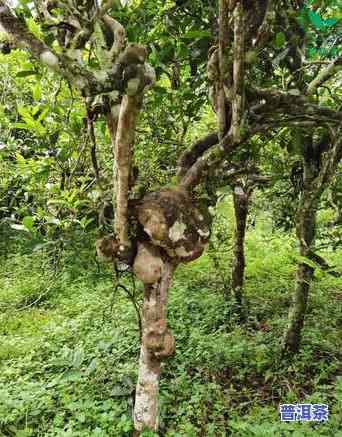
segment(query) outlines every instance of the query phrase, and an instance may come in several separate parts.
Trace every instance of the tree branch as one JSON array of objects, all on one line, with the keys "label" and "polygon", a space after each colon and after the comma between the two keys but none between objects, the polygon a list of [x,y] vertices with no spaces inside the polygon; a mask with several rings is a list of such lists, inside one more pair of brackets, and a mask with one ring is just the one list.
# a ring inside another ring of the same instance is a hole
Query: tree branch
[{"label": "tree branch", "polygon": [[[234,150],[240,145],[242,141],[239,142],[235,141],[233,136],[229,131],[224,137],[218,144],[210,149],[206,156],[203,156],[196,161],[181,180],[180,185],[186,189],[191,189],[195,187],[201,180],[203,176],[208,170],[216,165],[220,165],[224,156],[230,153]],[[248,138],[246,136],[244,139]]]},{"label": "tree branch", "polygon": [[233,136],[236,141],[239,141],[241,134],[242,120],[244,109],[244,95],[245,51],[245,34],[244,27],[246,24],[244,18],[244,11],[241,0],[236,5],[234,12],[234,51],[233,74],[233,85],[232,108],[232,112],[231,131]]},{"label": "tree branch", "polygon": [[332,61],[329,65],[322,69],[315,79],[310,82],[307,88],[306,93],[308,95],[312,94],[324,83],[328,80],[339,71],[342,69],[342,56],[340,56]]},{"label": "tree branch", "polygon": [[59,58],[50,48],[32,34],[18,19],[11,11],[4,1],[0,0],[0,22],[5,32],[12,36],[16,43],[17,47],[22,48],[29,48],[32,54],[41,61],[53,69],[59,69]]},{"label": "tree branch", "polygon": [[96,152],[96,139],[94,125],[94,119],[89,106],[86,107],[87,113],[87,129],[88,137],[90,141],[90,154],[92,165],[94,172],[96,180],[97,185],[100,191],[102,192],[103,190],[98,163]]},{"label": "tree branch", "polygon": [[[340,122],[342,119],[342,112],[333,110],[331,108],[315,104],[313,104],[308,96],[299,95],[295,95],[288,92],[284,92],[272,89],[255,89],[248,89],[250,100],[250,114],[252,118],[263,121],[269,117],[274,118],[275,114],[279,113],[288,116],[294,116],[303,119],[311,119],[316,117],[325,121]],[[253,106],[253,100],[255,103]]]},{"label": "tree branch", "polygon": [[124,96],[121,104],[119,117],[115,141],[115,155],[117,178],[116,207],[115,216],[115,233],[120,245],[120,251],[123,252],[130,247],[130,242],[128,224],[128,197],[130,186],[130,177],[132,162],[132,151],[135,135],[136,118],[141,102],[142,96],[128,96]]},{"label": "tree branch", "polygon": [[194,143],[191,148],[183,153],[178,161],[178,169],[177,176],[180,180],[184,176],[187,171],[209,148],[218,143],[218,133],[215,132],[208,135]]},{"label": "tree branch", "polygon": [[114,37],[114,40],[112,44],[109,48],[109,52],[106,54],[106,58],[107,62],[112,63],[123,50],[125,45],[126,36],[124,27],[116,20],[111,17],[105,14],[101,19],[103,24],[101,27],[104,38],[106,38],[106,29],[109,28]]},{"label": "tree branch", "polygon": [[229,112],[228,103],[225,94],[225,88],[230,89],[232,85],[231,74],[231,64],[229,61],[229,47],[231,38],[229,30],[229,8],[227,0],[219,0],[219,40],[218,59],[219,75],[216,89],[217,91],[217,113],[219,128],[219,138],[222,139],[229,129],[229,118],[228,120]]},{"label": "tree branch", "polygon": [[[108,93],[116,90],[122,93],[126,91],[132,95],[141,91],[141,88],[148,86],[153,80],[152,68],[147,64],[145,64],[146,55],[146,51],[142,46],[135,44],[128,45],[126,49],[119,57],[116,63],[107,69],[101,69],[93,73],[85,68],[78,62],[70,58],[66,53],[58,54],[51,49],[43,42],[36,38],[16,16],[11,11],[4,1],[0,0],[0,23],[8,34],[14,39],[15,43],[18,48],[28,48],[37,59],[45,64],[51,69],[62,75],[65,79],[73,84],[81,93],[85,97]],[[123,44],[121,39],[115,47],[115,50]],[[122,34],[122,29],[119,31],[117,26],[117,33]]]},{"label": "tree branch", "polygon": [[341,277],[342,275],[341,273],[335,270],[334,271],[335,266],[330,266],[328,262],[323,258],[321,256],[314,252],[310,252],[310,259],[317,263],[323,271],[328,271],[327,273],[335,277]]}]

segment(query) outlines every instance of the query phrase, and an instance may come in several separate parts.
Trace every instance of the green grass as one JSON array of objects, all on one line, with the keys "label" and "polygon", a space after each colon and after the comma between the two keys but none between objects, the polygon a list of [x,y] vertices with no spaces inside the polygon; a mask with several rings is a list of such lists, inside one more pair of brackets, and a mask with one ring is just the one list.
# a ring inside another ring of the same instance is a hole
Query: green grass
[{"label": "green grass", "polygon": [[[341,435],[339,424],[342,402],[342,378],[338,376],[341,360],[341,280],[318,271],[312,286],[301,351],[293,362],[283,362],[280,353],[281,338],[286,327],[288,309],[294,284],[296,243],[294,237],[277,232],[272,233],[268,217],[261,217],[255,229],[250,229],[247,236],[247,262],[245,290],[248,320],[242,327],[236,318],[233,299],[224,300],[222,281],[208,254],[193,262],[178,269],[170,295],[168,322],[177,339],[177,354],[163,365],[161,385],[161,434],[169,437],[196,436],[337,436]],[[81,251],[66,250],[57,272],[47,253],[24,251],[21,247],[1,259],[0,278],[0,436],[129,436],[132,429],[131,417],[139,351],[136,317],[131,304],[121,292],[113,296],[110,272],[104,267],[98,269],[90,249],[85,245]],[[278,404],[298,402],[328,403],[331,417],[327,423],[280,423],[278,411]],[[223,274],[228,275],[231,255],[229,248],[224,246],[220,260]],[[321,253],[333,264],[342,266],[342,253]],[[226,232],[233,232],[230,221]],[[231,218],[231,211],[221,210]]]}]

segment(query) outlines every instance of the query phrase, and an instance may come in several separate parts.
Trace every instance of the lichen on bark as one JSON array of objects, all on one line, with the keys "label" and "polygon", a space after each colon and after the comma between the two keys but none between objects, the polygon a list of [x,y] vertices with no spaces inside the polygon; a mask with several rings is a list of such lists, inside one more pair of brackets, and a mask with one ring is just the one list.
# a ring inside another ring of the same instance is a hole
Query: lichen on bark
[{"label": "lichen on bark", "polygon": [[138,218],[145,232],[149,237],[153,244],[164,249],[168,256],[180,262],[190,261],[201,255],[208,241],[210,234],[209,229],[210,221],[209,216],[205,211],[201,211],[195,201],[185,189],[179,187],[169,190],[164,190],[149,194],[145,197],[138,209]]}]

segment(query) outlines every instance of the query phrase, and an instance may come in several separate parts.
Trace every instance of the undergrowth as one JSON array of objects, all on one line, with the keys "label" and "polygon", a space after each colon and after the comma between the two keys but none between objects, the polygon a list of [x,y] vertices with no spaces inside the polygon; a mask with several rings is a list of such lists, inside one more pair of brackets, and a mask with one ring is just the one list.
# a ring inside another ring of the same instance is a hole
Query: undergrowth
[{"label": "undergrowth", "polygon": [[[229,249],[220,252],[219,263],[223,271],[219,271],[209,252],[196,261],[178,269],[171,292],[168,319],[177,341],[177,354],[163,365],[161,385],[161,434],[168,437],[227,436],[298,436],[339,436],[342,399],[342,379],[339,375],[342,345],[340,334],[342,286],[341,279],[318,270],[313,281],[301,350],[292,362],[283,359],[280,352],[282,335],[286,327],[288,310],[294,285],[296,244],[294,237],[270,230],[270,221],[262,216],[255,227],[248,230],[245,299],[248,317],[242,326],[236,318],[233,297],[224,294],[222,277],[229,276],[231,253]],[[132,414],[139,349],[139,332],[134,309],[121,290],[114,293],[110,269],[96,263],[91,243],[92,236],[84,236],[73,246],[65,245],[56,253],[49,246],[31,250],[29,244],[16,238],[1,255],[0,284],[0,436],[130,436],[132,429]],[[329,421],[324,423],[284,423],[279,420],[279,403],[325,403],[329,405]],[[342,253],[325,251],[323,255],[334,265],[342,265]],[[57,253],[62,254],[56,266]],[[125,282],[128,288],[131,284],[126,277]]]}]

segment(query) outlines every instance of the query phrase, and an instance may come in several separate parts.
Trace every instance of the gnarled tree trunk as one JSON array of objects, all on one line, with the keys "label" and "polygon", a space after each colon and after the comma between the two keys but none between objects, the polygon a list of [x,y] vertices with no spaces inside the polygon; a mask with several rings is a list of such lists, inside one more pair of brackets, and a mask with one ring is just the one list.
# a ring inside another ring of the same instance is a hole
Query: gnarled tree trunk
[{"label": "gnarled tree trunk", "polygon": [[158,431],[159,405],[159,384],[161,361],[175,352],[175,339],[167,327],[166,305],[172,277],[176,267],[179,263],[193,260],[201,255],[208,241],[209,234],[208,222],[204,212],[200,211],[189,193],[181,187],[148,194],[138,208],[137,217],[145,232],[145,239],[139,242],[133,266],[134,275],[144,283],[144,300],[142,314],[142,337],[139,368],[134,414],[135,435],[139,435],[145,428],[154,431]]}]

